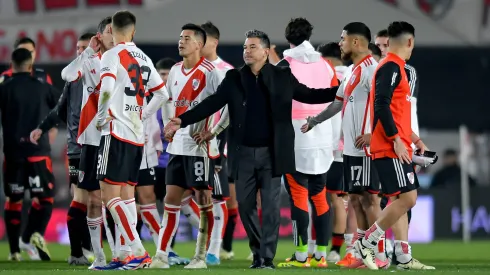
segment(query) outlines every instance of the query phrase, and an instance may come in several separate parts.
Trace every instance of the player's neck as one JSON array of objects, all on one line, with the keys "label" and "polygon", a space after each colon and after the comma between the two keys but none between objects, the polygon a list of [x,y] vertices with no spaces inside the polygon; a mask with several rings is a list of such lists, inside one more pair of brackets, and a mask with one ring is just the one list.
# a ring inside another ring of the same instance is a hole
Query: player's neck
[{"label": "player's neck", "polygon": [[204,58],[208,59],[206,60],[213,62],[217,60],[218,58],[218,56],[216,52],[213,53],[208,56]]},{"label": "player's neck", "polygon": [[198,63],[201,58],[201,57],[199,53],[196,53],[183,58],[183,65],[185,69],[190,69],[194,68],[197,63]]},{"label": "player's neck", "polygon": [[400,59],[405,60],[406,60],[405,53],[402,49],[394,47],[390,48],[390,49],[387,54],[392,54],[398,56]]},{"label": "player's neck", "polygon": [[113,33],[113,38],[115,46],[116,45],[122,43],[132,42],[132,35],[122,35]]},{"label": "player's neck", "polygon": [[353,64],[357,65],[360,62],[365,58],[366,58],[366,56],[370,55],[369,51],[365,50],[367,51],[363,51],[353,54],[352,56],[352,60]]}]

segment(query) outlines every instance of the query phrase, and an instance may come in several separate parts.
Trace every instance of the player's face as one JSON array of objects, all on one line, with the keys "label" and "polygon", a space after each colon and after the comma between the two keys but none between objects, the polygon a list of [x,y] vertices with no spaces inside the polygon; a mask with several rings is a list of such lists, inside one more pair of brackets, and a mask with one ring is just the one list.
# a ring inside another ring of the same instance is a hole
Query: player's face
[{"label": "player's face", "polygon": [[245,64],[250,65],[254,64],[258,62],[264,62],[268,57],[269,52],[269,48],[267,48],[263,47],[259,38],[247,38],[244,44],[243,49],[243,57]]},{"label": "player's face", "polygon": [[344,30],[341,35],[341,39],[339,43],[340,48],[341,52],[341,56],[342,60],[347,61],[351,60],[352,51],[352,47],[353,41],[354,40],[353,36],[349,36],[345,30]]},{"label": "player's face", "polygon": [[78,56],[87,48],[89,44],[89,40],[79,40],[76,45],[77,52],[77,56]]},{"label": "player's face", "polygon": [[209,59],[209,57],[215,54],[218,41],[218,40],[212,37],[208,36],[207,39],[206,43],[202,49],[201,50],[201,56],[205,57],[205,58]]},{"label": "player's face", "polygon": [[107,24],[105,28],[103,32],[104,33],[97,33],[97,35],[102,45],[101,45],[104,49],[106,51],[114,47],[114,43],[112,34],[111,29],[111,24]]},{"label": "player's face", "polygon": [[202,42],[201,42],[197,39],[196,38],[194,31],[190,30],[183,30],[180,35],[178,46],[179,55],[183,57],[189,56],[189,55],[198,51],[202,48]]},{"label": "player's face", "polygon": [[389,44],[388,43],[389,38],[387,37],[376,37],[375,39],[375,43],[380,49],[382,53],[382,57],[384,58],[386,56],[388,49]]},{"label": "player's face", "polygon": [[31,52],[33,62],[36,58],[36,51],[33,44],[29,43],[24,43],[26,44],[19,44],[17,48],[22,48],[26,49]]},{"label": "player's face", "polygon": [[168,77],[169,73],[170,70],[166,69],[161,69],[159,70],[158,71],[158,72],[163,82],[166,82]]}]

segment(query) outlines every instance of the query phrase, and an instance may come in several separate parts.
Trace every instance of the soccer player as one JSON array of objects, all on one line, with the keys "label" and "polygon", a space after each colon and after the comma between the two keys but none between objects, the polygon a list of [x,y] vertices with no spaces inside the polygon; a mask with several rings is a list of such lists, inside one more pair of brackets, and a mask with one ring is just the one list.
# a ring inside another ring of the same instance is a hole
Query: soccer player
[{"label": "soccer player", "polygon": [[[101,192],[99,183],[96,177],[96,169],[98,153],[98,146],[100,142],[100,131],[97,130],[95,124],[95,118],[98,101],[98,92],[100,80],[101,62],[101,56],[113,47],[113,38],[110,31],[111,27],[111,17],[105,17],[98,25],[96,36],[91,37],[89,45],[79,56],[63,69],[61,75],[64,80],[73,84],[76,81],[83,84],[83,93],[81,101],[81,108],[77,142],[82,145],[79,167],[78,183],[74,200],[77,203],[72,204],[73,209],[72,213],[77,213],[76,209],[81,207],[77,201],[87,202],[87,223],[95,256],[95,260],[88,269],[94,269],[102,267],[106,265],[106,259],[102,248],[101,239],[103,224]],[[31,136],[35,140],[45,129],[50,127],[48,120],[45,120]],[[73,234],[77,234],[80,227],[87,225],[78,223],[73,225]]]},{"label": "soccer player", "polygon": [[[83,94],[84,93],[83,80],[66,83],[61,97],[56,106],[49,114],[32,134],[32,142],[36,142],[40,135],[58,124],[60,120],[66,123],[68,126],[67,152],[69,164],[69,173],[70,187],[73,193],[73,199],[68,210],[67,223],[70,241],[71,252],[68,261],[69,265],[89,265],[95,260],[94,255],[91,251],[91,240],[87,223],[87,215],[88,193],[82,189],[78,188],[79,172],[81,148],[77,141]],[[90,40],[96,34],[92,33],[84,33],[79,39],[76,46],[77,56],[81,56],[89,45]],[[78,71],[76,71],[74,77],[78,77]]]},{"label": "soccer player", "polygon": [[[329,121],[307,134],[301,134],[301,127],[306,121],[306,117],[316,115],[325,108],[327,104],[319,104],[315,105],[302,103],[293,100],[292,107],[292,121],[295,132],[295,154],[296,172],[284,175],[283,179],[291,201],[291,217],[293,225],[293,238],[296,250],[292,257],[288,259],[283,263],[279,263],[278,267],[319,267],[324,268],[328,267],[326,260],[327,254],[329,217],[329,206],[327,200],[325,182],[327,173],[333,161],[332,126]],[[294,18],[288,24],[285,31],[285,36],[291,47],[283,53],[284,59],[276,65],[283,67],[289,67],[299,82],[313,88],[327,88],[338,85],[338,80],[332,65],[324,60],[320,53],[316,51],[309,41],[311,37],[313,28],[309,21],[304,18]],[[310,226],[315,227],[317,248],[310,261],[308,261],[308,230],[309,220],[308,203],[310,199],[312,206],[313,224]]]},{"label": "soccer player", "polygon": [[[51,260],[43,235],[51,217],[55,183],[51,164],[49,139],[45,136],[41,139],[37,146],[29,142],[29,132],[36,127],[55,105],[60,95],[58,91],[50,85],[39,81],[32,75],[33,58],[31,52],[26,49],[20,48],[13,51],[11,56],[12,68],[12,76],[0,86],[0,106],[4,145],[3,147],[5,159],[4,164],[4,191],[7,198],[5,206],[5,220],[10,249],[9,260],[21,261],[20,250],[22,246],[29,247],[28,252],[38,251],[38,254],[30,254],[31,260]],[[21,238],[22,217],[21,212],[25,189],[29,189],[32,200],[32,206],[29,212],[27,225]]]},{"label": "soccer player", "polygon": [[[159,157],[159,163],[157,167],[155,167],[155,172],[157,183],[154,188],[156,199],[162,202],[165,196],[166,192],[165,178],[166,170],[170,155],[165,151],[168,146],[168,141],[165,140],[163,132],[161,132],[160,136],[163,146],[163,150]],[[163,58],[156,63],[155,66],[163,82],[166,82],[170,71],[173,66],[177,63],[175,60],[168,58]],[[168,255],[169,261],[169,265],[185,265],[191,261],[187,258],[180,257],[174,250],[175,240],[175,235],[171,243],[171,248]],[[156,114],[160,129],[164,128],[162,113],[161,107]],[[191,208],[198,208],[193,199],[192,199],[189,203]],[[192,207],[195,205],[197,207]]]},{"label": "soccer player", "polygon": [[[169,268],[168,255],[171,241],[176,232],[179,222],[181,204],[184,193],[191,188],[195,190],[195,194],[200,211],[200,223],[196,246],[196,252],[192,260],[185,268],[192,269],[208,268],[205,261],[206,253],[206,245],[208,241],[208,232],[211,232],[213,219],[211,193],[214,182],[214,165],[212,158],[219,157],[218,147],[215,139],[199,144],[193,138],[203,130],[208,129],[214,124],[212,116],[202,122],[179,130],[167,147],[167,152],[171,154],[166,173],[167,192],[165,198],[165,211],[163,221],[163,227],[160,233],[160,243],[157,248],[157,252],[153,259],[152,268]],[[178,46],[179,55],[183,57],[183,61],[178,63],[171,69],[166,86],[172,99],[166,105],[174,105],[172,114],[166,112],[164,122],[168,122],[170,117],[178,116],[190,109],[215,92],[222,79],[222,75],[211,62],[201,56],[201,51],[207,40],[206,32],[200,26],[193,24],[187,24],[182,27]],[[156,111],[165,99],[155,96],[145,110],[144,118]]]},{"label": "soccer player", "polygon": [[[39,260],[40,257],[45,259],[49,253],[46,251],[41,251],[46,247],[37,247],[34,245],[29,243],[31,237],[33,225],[28,222],[28,230],[24,231],[21,239],[15,237],[20,232],[19,230],[15,231],[17,233],[8,235],[9,243],[19,242],[20,249],[27,252],[31,260]],[[35,42],[28,37],[24,37],[17,40],[13,47],[17,49],[22,48],[28,50],[31,54],[33,63],[35,62],[36,54]],[[34,201],[33,203],[36,207],[29,211],[29,217],[39,216],[41,212],[47,213],[51,213],[52,206],[45,202],[41,206]],[[42,69],[32,67],[31,72],[32,76],[38,79],[38,80],[52,85],[51,77]],[[13,75],[13,67],[3,72],[0,76],[0,84],[4,82]],[[57,128],[51,128],[49,136],[50,143],[52,143],[56,137],[57,133]],[[7,211],[11,211],[18,212],[11,209],[9,210],[5,209],[5,217],[7,217]],[[41,207],[51,208],[42,210]]]},{"label": "soccer player", "polygon": [[[401,246],[403,242],[399,238],[408,235],[408,226],[411,220],[411,208],[407,213],[407,218],[404,217],[386,232],[386,239],[385,246],[388,257],[393,259],[393,264],[397,262],[396,256],[393,252],[395,246],[395,250],[401,251]],[[405,64],[405,70],[409,83],[411,92],[411,96],[410,100],[411,104],[411,123],[412,129],[417,136],[419,135],[419,131],[417,111],[417,101],[419,86],[419,82],[417,77],[417,73],[414,67],[408,64]],[[389,45],[389,38],[387,29],[383,29],[378,32],[375,38],[375,42],[382,50],[382,58],[386,56]],[[381,201],[381,208],[384,209],[390,202],[388,197],[384,196]],[[392,241],[392,237],[396,237],[393,245]],[[411,148],[415,148],[414,143]],[[408,223],[402,222],[408,220]]]},{"label": "soccer player", "polygon": [[[231,190],[235,191],[233,181],[229,181],[227,167],[226,158],[224,150],[226,142],[226,132],[225,128],[229,125],[222,126],[217,124],[209,131],[202,132],[200,138],[204,140],[209,140],[216,136],[219,144],[220,157],[215,160],[215,167],[216,173],[214,183],[212,196],[213,202],[213,209],[214,221],[211,233],[210,242],[205,262],[209,265],[216,265],[220,264],[220,250],[229,217],[230,211],[232,215],[232,223],[236,224],[237,210],[238,205],[236,201],[236,194],[231,195]],[[207,37],[205,46],[201,49],[201,54],[204,58],[212,63],[217,71],[221,73],[223,78],[228,70],[233,69],[233,66],[222,60],[217,54],[217,47],[219,43],[220,35],[219,29],[211,22],[209,21],[200,26],[206,33]],[[215,115],[214,120],[216,122],[220,121],[221,115],[228,116],[226,107]],[[229,252],[231,252],[231,239],[229,242]],[[228,204],[232,205],[230,209],[227,208]],[[230,201],[230,198],[235,198],[234,201]]]},{"label": "soccer player", "polygon": [[[372,160],[366,155],[367,151],[357,138],[371,132],[366,126],[369,116],[367,112],[367,101],[372,82],[372,77],[376,67],[377,63],[371,55],[368,48],[371,37],[370,29],[362,22],[352,22],[345,26],[342,33],[340,44],[343,60],[352,60],[354,65],[351,74],[347,76],[338,90],[337,99],[325,110],[315,117],[308,119],[308,123],[304,127],[305,132],[341,111],[343,115],[342,123],[344,140],[343,162],[344,166],[344,181],[349,187],[349,197],[355,212],[358,227],[357,231],[359,238],[363,236],[371,221],[375,221],[380,212],[378,195],[380,187],[376,171],[371,168]],[[356,261],[348,267],[355,268],[362,265],[362,260],[358,257]],[[386,257],[381,257],[378,262],[382,267],[387,264]]]},{"label": "soccer player", "polygon": [[[330,119],[333,128],[334,154],[334,161],[327,173],[327,182],[326,180],[327,193],[331,193],[331,198],[334,210],[334,219],[332,231],[332,246],[327,258],[327,262],[337,263],[341,265],[350,265],[342,263],[352,258],[354,234],[357,227],[355,213],[351,204],[348,203],[348,186],[343,184],[343,160],[342,156],[343,146],[343,138],[341,138],[342,127],[341,126],[342,118],[340,112]],[[341,55],[341,51],[339,43],[331,42],[319,46],[318,50],[326,60],[328,60],[335,68],[338,79],[343,81],[345,76],[352,67],[344,66]],[[342,262],[340,258],[340,249],[345,241],[347,245],[346,255]],[[309,246],[310,252],[316,243]]]},{"label": "soccer player", "polygon": [[[125,244],[130,246],[132,254],[127,264],[119,268],[123,270],[145,268],[151,263],[151,258],[144,248],[136,230],[137,214],[134,199],[134,188],[126,188],[127,185],[136,186],[138,179],[139,169],[141,165],[145,135],[141,117],[143,102],[147,93],[160,93],[163,98],[168,98],[164,85],[149,57],[140,50],[133,42],[136,24],[136,17],[128,11],[119,11],[113,15],[111,29],[115,46],[103,55],[101,61],[101,77],[100,95],[96,120],[96,126],[102,133],[98,154],[97,176],[99,180],[102,193],[102,199],[109,210],[114,221],[124,238]],[[127,203],[120,198],[126,196]]]},{"label": "soccer player", "polygon": [[[361,241],[356,242],[355,249],[361,256],[365,265],[370,269],[377,270],[378,266],[375,261],[374,250],[387,229],[391,227],[405,215],[416,203],[417,195],[418,181],[411,164],[412,152],[412,142],[423,153],[427,148],[420,138],[413,132],[411,122],[411,105],[410,101],[411,91],[405,70],[405,63],[411,56],[414,45],[415,30],[413,26],[406,22],[392,22],[388,28],[389,41],[390,45],[387,56],[380,63],[375,73],[372,90],[369,97],[369,107],[371,115],[372,135],[370,142],[371,157],[380,177],[384,195],[397,197],[391,204],[384,209],[379,217],[369,229]],[[404,236],[404,242],[399,252],[395,251],[398,263],[396,268],[403,269],[435,269],[434,267],[425,265],[415,259],[408,253],[411,249],[407,242],[407,236]]]}]

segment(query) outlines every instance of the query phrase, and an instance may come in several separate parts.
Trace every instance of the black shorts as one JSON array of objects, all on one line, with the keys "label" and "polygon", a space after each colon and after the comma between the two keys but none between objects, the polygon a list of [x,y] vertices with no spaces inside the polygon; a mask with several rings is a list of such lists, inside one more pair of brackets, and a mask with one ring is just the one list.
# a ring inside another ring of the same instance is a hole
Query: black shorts
[{"label": "black shorts", "polygon": [[153,168],[142,169],[139,171],[138,182],[138,187],[143,186],[155,186],[156,180],[155,168],[151,167]]},{"label": "black shorts", "polygon": [[230,198],[230,191],[228,179],[227,163],[222,161],[221,164],[222,164],[221,169],[220,171],[214,174],[214,182],[213,187],[212,198],[219,200],[225,200]]},{"label": "black shorts", "polygon": [[78,185],[79,171],[80,159],[78,158],[68,159],[69,165],[68,163],[69,173],[69,182],[71,186],[71,184]]},{"label": "black shorts", "polygon": [[6,158],[3,165],[4,171],[4,190],[5,194],[13,203],[23,199],[25,190],[30,190],[30,194],[31,198],[52,198],[54,195],[55,180],[52,171],[52,162],[50,157],[46,156],[38,156],[34,157],[29,157],[23,160],[12,160]]},{"label": "black shorts", "polygon": [[419,188],[419,184],[418,179],[415,173],[412,165],[408,164],[402,164],[399,159],[387,158],[380,158],[373,161],[376,168],[379,174],[379,178],[381,181],[383,193],[386,196],[395,196],[401,193],[405,193]]},{"label": "black shorts", "polygon": [[212,160],[206,157],[176,155],[170,155],[166,170],[166,179],[165,181],[167,185],[176,185],[186,189],[195,189],[200,190],[205,189],[212,190],[214,183],[214,164]]},{"label": "black shorts", "polygon": [[93,191],[100,190],[100,186],[99,181],[97,178],[97,167],[99,150],[99,146],[87,145],[82,145],[81,152],[79,172],[78,179],[78,188],[89,191]]},{"label": "black shorts", "polygon": [[166,168],[160,167],[155,167],[156,182],[155,184],[154,191],[156,196],[156,200],[163,201],[164,198],[166,194],[166,187],[165,182]]},{"label": "black shorts", "polygon": [[343,155],[344,179],[344,183],[347,185],[349,193],[358,194],[364,192],[368,192],[374,194],[378,194],[380,191],[380,183],[378,175],[377,170],[372,163],[373,163],[370,157],[365,156],[361,157]]},{"label": "black shorts", "polygon": [[[303,190],[307,191],[308,197],[300,199],[308,199],[309,197],[317,195],[325,189],[326,173],[322,174],[315,175],[305,174],[300,172],[296,172],[291,174],[286,174],[283,178],[285,185],[286,189],[292,200],[294,200],[298,196],[293,196],[292,192],[295,192],[295,190]],[[302,200],[297,202],[293,202],[295,203],[302,204]]]},{"label": "black shorts", "polygon": [[97,179],[110,184],[121,185],[129,184],[135,186],[137,184],[143,152],[143,147],[134,145],[126,142],[121,141],[110,135],[101,136],[101,140],[98,153],[97,175]]},{"label": "black shorts", "polygon": [[344,187],[343,174],[344,173],[343,168],[343,162],[334,161],[329,169],[326,174],[326,184],[327,192],[335,194],[340,195],[347,193],[348,191],[346,187]]}]

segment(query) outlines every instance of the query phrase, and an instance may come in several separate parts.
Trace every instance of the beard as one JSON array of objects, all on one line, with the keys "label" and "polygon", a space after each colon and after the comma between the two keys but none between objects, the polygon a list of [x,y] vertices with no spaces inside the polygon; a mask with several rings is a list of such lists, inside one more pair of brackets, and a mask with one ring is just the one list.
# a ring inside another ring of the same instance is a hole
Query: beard
[{"label": "beard", "polygon": [[341,52],[341,59],[344,61],[351,61],[352,56],[352,52],[347,53],[345,52]]}]

